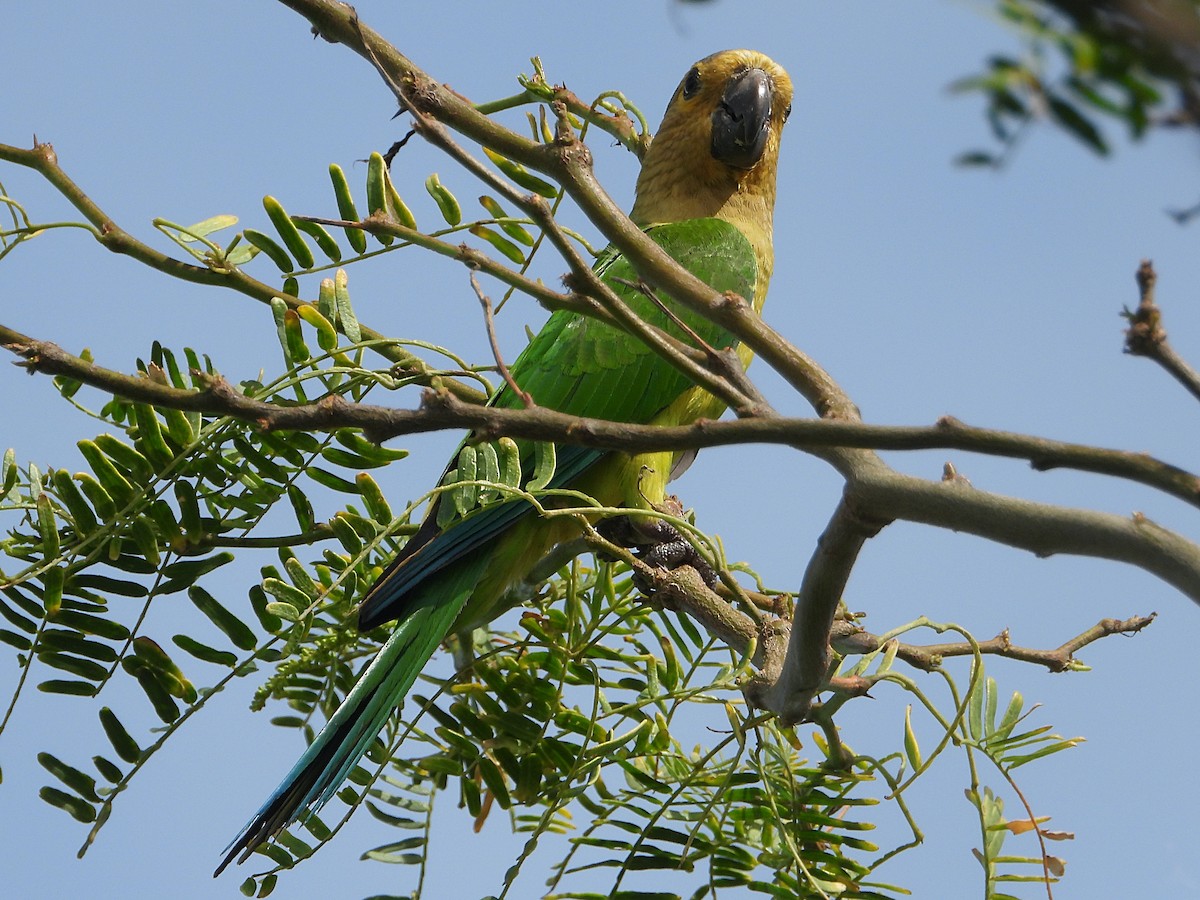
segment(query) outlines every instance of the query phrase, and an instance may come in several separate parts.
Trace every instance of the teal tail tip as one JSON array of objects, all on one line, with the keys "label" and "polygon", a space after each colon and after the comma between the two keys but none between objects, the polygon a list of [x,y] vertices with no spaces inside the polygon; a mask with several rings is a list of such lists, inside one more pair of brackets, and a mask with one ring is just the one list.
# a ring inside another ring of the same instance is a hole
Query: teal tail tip
[{"label": "teal tail tip", "polygon": [[300,780],[289,785],[285,782],[246,825],[225,849],[226,855],[213,873],[214,878],[218,877],[235,859],[240,866],[262,845],[288,826],[296,817],[298,810],[296,799],[302,790]]},{"label": "teal tail tip", "polygon": [[[235,859],[240,866],[261,846],[301,817],[305,809],[315,810],[328,800],[333,788],[344,779],[345,760],[352,756],[351,764],[361,756],[350,739],[357,718],[355,705],[344,705],[343,717],[327,725],[265,803],[224,850],[226,854],[214,873],[214,878],[220,875]],[[344,750],[347,746],[354,748],[349,756]]]},{"label": "teal tail tip", "polygon": [[408,570],[394,564],[380,579],[372,595],[380,597],[380,605],[370,607],[369,612],[384,616],[377,623],[396,617],[398,607],[402,619],[317,736],[262,807],[231,842],[213,877],[219,876],[235,859],[239,864],[307,812],[315,813],[331,798],[385,726],[460,613],[490,558],[490,553],[476,553],[431,583],[427,577],[430,573],[417,569],[421,586],[430,590],[415,598],[408,593],[414,583]]}]

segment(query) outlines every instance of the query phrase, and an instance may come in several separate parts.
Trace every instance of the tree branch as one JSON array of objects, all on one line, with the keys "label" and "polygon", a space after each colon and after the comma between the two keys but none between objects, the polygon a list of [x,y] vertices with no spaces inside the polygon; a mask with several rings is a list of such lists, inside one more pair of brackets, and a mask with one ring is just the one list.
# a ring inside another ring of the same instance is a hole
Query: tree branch
[{"label": "tree branch", "polygon": [[408,410],[325,399],[317,403],[283,406],[247,397],[218,378],[209,378],[207,391],[184,390],[108,369],[70,354],[51,342],[40,341],[0,324],[0,345],[26,360],[22,364],[29,372],[65,376],[136,402],[218,416],[228,415],[255,422],[267,429],[322,429],[357,427],[378,442],[409,434],[454,428],[472,430],[486,437],[510,436],[634,452],[699,449],[745,443],[778,443],[813,452],[830,446],[890,450],[953,449],[1026,460],[1038,471],[1063,468],[1101,474],[1141,483],[1200,508],[1200,477],[1143,453],[1101,448],[967,425],[947,416],[933,426],[883,426],[858,422],[775,417],[717,421],[704,420],[687,426],[660,427],[577,418],[544,408],[533,410],[500,409],[461,402],[455,395],[426,392],[420,409]]},{"label": "tree branch", "polygon": [[847,500],[862,514],[874,518],[912,521],[971,534],[1031,552],[1042,558],[1061,553],[1123,561],[1152,573],[1200,604],[1200,546],[1138,514],[1128,517],[1051,505],[993,494],[954,482],[930,482],[891,471],[847,484]]},{"label": "tree branch", "polygon": [[[1118,634],[1132,635],[1147,627],[1156,617],[1156,612],[1146,616],[1135,616],[1125,620],[1110,618],[1101,619],[1097,624],[1055,648],[1046,650],[1013,645],[1008,628],[994,638],[978,642],[974,645],[964,642],[923,645],[897,643],[896,656],[915,667],[927,671],[933,671],[940,667],[945,657],[972,656],[977,648],[980,653],[998,656],[1041,665],[1053,672],[1064,672],[1082,668],[1073,654],[1086,646],[1105,637]],[[883,638],[862,630],[851,621],[835,623],[831,645],[842,655],[870,653],[880,649],[885,642]]]},{"label": "tree branch", "polygon": [[[187,282],[229,288],[266,304],[279,297],[293,310],[311,304],[255,279],[233,266],[202,266],[184,262],[169,256],[138,240],[118,226],[59,166],[53,147],[48,143],[36,143],[30,150],[0,143],[0,159],[35,170],[54,187],[94,226],[96,239],[110,251],[127,256],[155,270]],[[379,342],[376,350],[386,359],[420,376],[431,372],[429,364],[380,333],[360,324],[361,335],[365,340]],[[466,402],[486,403],[486,396],[476,388],[452,378],[442,378],[444,386]]]},{"label": "tree branch", "polygon": [[818,693],[826,686],[830,673],[829,640],[838,606],[851,571],[866,540],[875,535],[884,524],[863,519],[843,500],[836,508],[807,567],[795,605],[786,654],[777,670],[764,666],[761,674],[746,685],[744,691],[749,702],[756,707],[773,711],[788,725],[805,720]]}]

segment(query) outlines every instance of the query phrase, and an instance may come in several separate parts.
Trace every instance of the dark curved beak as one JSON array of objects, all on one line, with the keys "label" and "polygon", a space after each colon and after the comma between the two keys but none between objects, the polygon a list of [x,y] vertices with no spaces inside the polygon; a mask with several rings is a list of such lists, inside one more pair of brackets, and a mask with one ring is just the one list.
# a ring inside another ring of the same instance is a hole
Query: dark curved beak
[{"label": "dark curved beak", "polygon": [[767,73],[759,68],[749,68],[731,78],[727,84],[719,105],[712,115],[712,134],[711,153],[714,158],[731,166],[744,169],[752,168],[760,159],[766,147],[773,92],[773,84]]}]

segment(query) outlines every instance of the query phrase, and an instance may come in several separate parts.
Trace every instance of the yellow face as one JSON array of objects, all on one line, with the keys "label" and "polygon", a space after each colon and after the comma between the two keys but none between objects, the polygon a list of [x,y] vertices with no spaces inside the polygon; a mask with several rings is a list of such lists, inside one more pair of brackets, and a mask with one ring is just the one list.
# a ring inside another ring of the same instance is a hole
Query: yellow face
[{"label": "yellow face", "polygon": [[763,54],[748,49],[717,52],[695,64],[683,78],[670,103],[660,131],[685,128],[694,133],[692,137],[695,146],[704,147],[703,131],[711,127],[711,136],[707,144],[714,161],[745,170],[752,169],[766,158],[775,159],[782,127],[790,114],[793,90],[790,78],[784,69]]},{"label": "yellow face", "polygon": [[786,71],[764,54],[750,50],[729,50],[710,55],[690,68],[672,96],[661,125],[643,162],[633,218],[642,225],[710,216],[742,221],[752,219],[768,229],[775,196],[775,173],[782,129],[792,107],[793,86]]}]

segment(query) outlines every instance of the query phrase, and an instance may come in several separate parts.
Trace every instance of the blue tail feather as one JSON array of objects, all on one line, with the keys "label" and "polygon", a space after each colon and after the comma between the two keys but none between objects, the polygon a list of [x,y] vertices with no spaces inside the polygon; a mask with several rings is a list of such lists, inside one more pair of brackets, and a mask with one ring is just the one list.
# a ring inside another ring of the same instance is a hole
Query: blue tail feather
[{"label": "blue tail feather", "polygon": [[335,793],[375,739],[452,626],[472,592],[491,554],[480,553],[442,578],[423,585],[422,596],[410,605],[406,616],[359,679],[337,710],[267,801],[227,847],[225,857],[213,875],[218,875],[235,859],[243,863],[257,848],[296,820],[304,811],[318,811]]}]

